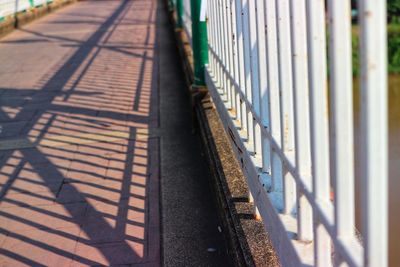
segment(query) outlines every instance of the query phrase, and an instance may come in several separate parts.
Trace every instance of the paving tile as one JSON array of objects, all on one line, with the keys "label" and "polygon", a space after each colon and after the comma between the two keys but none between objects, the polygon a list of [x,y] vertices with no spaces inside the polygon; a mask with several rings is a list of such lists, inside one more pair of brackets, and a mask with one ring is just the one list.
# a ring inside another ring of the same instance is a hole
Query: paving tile
[{"label": "paving tile", "polygon": [[14,189],[8,189],[1,199],[0,204],[0,209],[11,207],[22,206],[37,206],[50,205],[54,204],[56,192],[49,191],[41,192],[33,192],[29,193],[18,191]]},{"label": "paving tile", "polygon": [[15,121],[17,122],[0,123],[0,138],[15,138],[20,135],[22,130],[26,125],[29,122],[25,121]]},{"label": "paving tile", "polygon": [[[67,169],[60,166],[55,167],[60,171],[56,175],[49,177],[42,177],[39,173],[46,173],[47,176],[48,165],[36,165],[35,168],[28,163],[24,164],[20,164],[14,167],[9,165],[5,165],[0,171],[0,187],[3,191],[5,196],[12,194],[25,192],[30,193],[46,192],[51,193],[57,192],[61,185],[63,181],[63,177],[62,173]],[[12,191],[6,192],[9,188]],[[61,166],[63,162],[59,162]]]},{"label": "paving tile", "polygon": [[9,233],[8,231],[4,229],[0,229],[0,249],[1,249],[6,239],[6,238]]},{"label": "paving tile", "polygon": [[78,203],[74,204],[68,204],[62,205],[56,204],[39,206],[29,207],[20,207],[16,206],[12,207],[0,207],[0,228],[18,232],[19,231],[35,229],[40,228],[55,229],[72,227],[80,225],[84,222],[85,215],[87,207],[86,203]]},{"label": "paving tile", "polygon": [[[137,242],[129,241],[123,242],[102,243],[98,244],[86,244],[79,241],[75,250],[76,258],[84,258],[98,263],[98,265],[103,265],[108,266],[126,264],[139,263],[145,261],[144,255],[145,251],[145,245],[141,243]],[[71,266],[88,266],[87,264],[83,263],[78,259],[75,259]]]},{"label": "paving tile", "polygon": [[117,205],[107,204],[95,204],[88,209],[82,227],[86,231],[82,231],[80,237],[80,241],[88,244],[105,243],[128,240],[132,240],[140,242],[144,242],[146,238],[147,225],[146,218],[146,211],[133,210],[126,200],[124,202]]},{"label": "paving tile", "polygon": [[[62,185],[62,180],[56,181],[50,183],[46,183],[42,181],[34,181],[29,179],[25,179],[18,177],[11,183],[12,184],[8,187],[4,187],[5,190],[10,190],[10,192],[5,194],[6,197],[11,195],[14,194],[26,193],[27,194],[32,193],[41,194],[39,193],[44,193],[44,195],[50,195],[50,197],[53,193],[55,195]],[[25,203],[28,204],[30,203]]]},{"label": "paving tile", "polygon": [[72,163],[66,176],[66,178],[77,181],[92,181],[101,180],[106,178],[106,170],[107,162],[105,165],[101,165],[93,162],[83,162],[75,160]]},{"label": "paving tile", "polygon": [[24,159],[31,164],[40,163],[48,163],[59,164],[60,160],[65,160],[69,161],[72,159],[77,147],[76,145],[69,145],[61,147],[39,147],[32,149],[23,149],[22,154]]},{"label": "paving tile", "polygon": [[75,238],[80,232],[80,227],[73,227],[71,228],[63,228],[56,232],[52,233],[48,231],[38,229],[29,231],[19,232],[10,232],[6,238],[1,249],[2,253],[0,253],[0,266],[67,266],[71,263],[74,256],[74,252],[77,242]]}]

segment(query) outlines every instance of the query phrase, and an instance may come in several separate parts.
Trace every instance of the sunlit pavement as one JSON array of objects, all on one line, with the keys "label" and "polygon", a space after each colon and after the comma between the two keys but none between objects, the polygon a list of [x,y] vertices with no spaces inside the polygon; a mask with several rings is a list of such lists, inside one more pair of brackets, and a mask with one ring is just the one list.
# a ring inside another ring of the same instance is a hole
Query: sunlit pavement
[{"label": "sunlit pavement", "polygon": [[201,153],[199,137],[193,134],[190,103],[163,1],[149,0],[108,1],[84,1],[73,4],[17,30],[0,40],[0,242],[0,266],[96,266],[100,265],[137,266],[228,266],[227,253],[219,226],[217,210],[212,198],[208,179],[210,175]]},{"label": "sunlit pavement", "polygon": [[111,265],[139,263],[148,266],[160,264],[159,211],[159,200],[158,140],[150,137],[148,129],[158,127],[157,94],[155,89],[154,47],[155,35],[156,1],[88,1],[74,4],[16,31],[0,41],[0,98],[1,104],[0,119],[2,128],[0,145],[1,161],[0,179],[1,187],[0,221],[1,235],[0,266],[34,265],[39,266]]}]

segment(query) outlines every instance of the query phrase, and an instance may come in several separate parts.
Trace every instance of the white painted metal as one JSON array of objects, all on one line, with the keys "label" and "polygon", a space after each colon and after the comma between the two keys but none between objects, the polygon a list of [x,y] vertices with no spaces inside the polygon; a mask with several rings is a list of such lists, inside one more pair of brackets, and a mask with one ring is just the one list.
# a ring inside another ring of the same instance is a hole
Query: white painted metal
[{"label": "white painted metal", "polygon": [[[297,170],[303,181],[308,191],[312,191],[311,166],[310,135],[309,102],[309,91],[307,49],[306,13],[305,10],[305,0],[291,0],[290,4],[291,20],[291,30],[292,56],[293,60],[292,65],[293,70],[294,102],[295,131],[296,163]],[[308,241],[313,239],[312,210],[310,204],[298,186],[297,197],[298,235],[299,239]]]},{"label": "white painted metal", "polygon": [[33,2],[34,6],[42,5],[48,3],[46,2],[51,2],[53,1],[41,0],[34,0]]},{"label": "white painted metal", "polygon": [[[228,63],[227,61],[228,69],[228,73],[229,73],[233,74],[234,72],[233,42],[233,36],[232,38],[233,33],[232,26],[231,1],[229,0],[225,0],[226,16],[227,38],[226,38],[228,45],[227,44],[228,56]],[[235,87],[235,82],[228,78],[228,80],[229,88],[228,88],[230,96],[229,98],[230,106],[232,111],[236,112],[237,108],[236,103],[236,97],[235,90],[234,85]]]},{"label": "white painted metal", "polygon": [[[253,108],[258,117],[260,114],[260,90],[259,85],[258,48],[257,35],[256,6],[256,0],[248,0],[247,7],[247,17],[249,29],[249,35],[248,46],[250,58],[251,95]],[[251,114],[251,116],[253,123],[253,137],[252,135],[254,156],[261,159],[261,134],[260,125],[256,123]]]},{"label": "white painted metal", "polygon": [[185,32],[188,37],[190,43],[192,46],[192,28],[191,9],[191,0],[183,0],[183,27]]},{"label": "white painted metal", "polygon": [[[235,4],[236,31],[237,45],[237,53],[239,65],[238,73],[239,79],[239,88],[238,93],[245,94],[245,77],[244,62],[243,57],[244,59],[243,38],[243,29],[242,25],[241,14],[242,6],[240,1],[234,0]],[[246,105],[247,101],[244,101],[244,97],[240,97],[240,112],[241,116],[240,120],[241,130],[241,135],[244,136],[243,133],[247,132],[247,107]]]},{"label": "white painted metal", "polygon": [[[229,71],[227,64],[227,58],[229,57],[227,49],[227,45],[226,20],[226,14],[225,3],[224,5],[225,0],[218,0],[219,8],[220,21],[221,37],[221,52],[222,64],[225,71],[222,72],[223,80],[222,88],[221,88],[225,93],[225,98],[228,103],[229,103],[229,96],[230,98],[229,90],[230,88],[228,84],[228,79],[227,75]],[[229,105],[228,108],[230,108]]]},{"label": "white painted metal", "polygon": [[277,150],[281,150],[281,138],[282,134],[281,130],[280,107],[279,68],[278,51],[276,7],[275,1],[265,1],[266,31],[266,38],[267,42],[266,49],[267,57],[268,85],[269,100],[270,132],[279,147],[278,149],[271,148],[271,175],[272,179],[271,188],[271,197],[273,202],[278,210],[282,210],[283,208],[282,196],[283,188],[283,179],[281,158],[277,154]]},{"label": "white painted metal", "polygon": [[[329,120],[328,101],[326,49],[325,12],[324,1],[307,1],[306,5],[308,41],[308,54],[309,70],[310,92],[311,128],[311,145],[312,167],[313,187],[314,197],[317,204],[326,205],[330,205],[330,190],[329,147],[329,132],[328,128]],[[320,219],[314,215],[314,224],[315,266],[331,266],[331,244],[329,236],[321,224]]]},{"label": "white painted metal", "polygon": [[[274,244],[283,266],[387,266],[387,106],[385,5],[382,1],[360,0],[362,84],[362,137],[363,205],[362,211],[364,215],[363,244],[354,236],[354,167],[351,46],[350,0],[328,0],[329,23],[325,18],[325,0],[208,0],[207,13],[210,63],[207,67],[206,78],[210,93],[232,143],[232,147],[247,179],[250,192]],[[327,55],[329,51],[329,57],[330,111],[328,103]],[[330,166],[330,144],[332,144],[332,161],[334,165]],[[326,42],[327,28],[329,33],[329,46]],[[329,133],[329,124],[333,127]]]},{"label": "white painted metal", "polygon": [[22,11],[28,10],[32,7],[33,7],[45,4],[48,2],[52,2],[53,1],[39,0],[34,0],[32,3],[28,0],[0,0],[0,18],[9,16]]},{"label": "white painted metal", "polygon": [[[287,154],[294,162],[294,154],[295,150],[294,141],[294,130],[293,107],[293,92],[292,69],[292,58],[290,36],[290,19],[289,0],[276,0],[277,15],[277,19],[279,59],[279,79],[281,95],[280,100],[280,116],[282,133],[281,138],[282,148],[285,154]],[[296,184],[290,172],[287,172],[284,166],[284,179],[283,177],[284,195],[283,201],[284,203],[284,207],[283,211],[288,214],[295,212],[296,208]]]},{"label": "white painted metal", "polygon": [[[260,98],[260,117],[261,127],[268,130],[270,128],[269,117],[269,101],[267,71],[266,45],[265,22],[265,14],[264,1],[256,1],[256,13],[257,18],[256,22],[257,26],[257,38],[258,60],[258,67]],[[271,148],[268,139],[261,133],[262,157],[261,172],[260,179],[264,187],[269,190],[271,186]]]},{"label": "white painted metal", "polygon": [[[330,85],[332,124],[331,122],[333,136],[332,140],[334,154],[333,163],[333,180],[335,196],[334,200],[335,206],[335,231],[338,238],[345,239],[355,239],[355,228],[354,165],[353,132],[353,98],[351,50],[351,5],[350,1],[344,1],[330,0],[328,3],[330,47]],[[339,255],[335,255],[335,264],[339,264],[342,260]]]},{"label": "white painted metal", "polygon": [[201,0],[201,4],[200,11],[199,21],[204,22],[206,21],[206,17],[207,5],[207,0]]},{"label": "white painted metal", "polygon": [[363,196],[363,221],[364,227],[363,232],[365,250],[364,259],[365,266],[388,266],[388,180],[388,134],[387,130],[388,126],[387,117],[388,108],[387,99],[387,62],[386,19],[386,1],[364,0],[359,2],[360,15],[361,71],[361,124],[362,142],[361,146],[363,158],[361,162],[363,186],[362,192]]},{"label": "white painted metal", "polygon": [[234,100],[233,98],[235,108],[233,111],[235,121],[241,125],[241,111],[240,96],[238,92],[240,84],[239,69],[238,49],[237,38],[236,17],[236,13],[235,4],[233,0],[229,0],[231,24],[232,52],[233,64],[232,71],[233,77],[232,81],[234,93]]},{"label": "white painted metal", "polygon": [[[242,31],[243,45],[243,56],[245,80],[244,86],[245,92],[246,100],[250,102],[253,107],[252,98],[252,83],[251,74],[250,43],[249,14],[249,0],[241,0],[241,13],[242,27],[243,33]],[[247,144],[249,151],[254,152],[254,125],[253,118],[252,114],[248,108],[246,108],[247,124],[246,131],[245,135],[248,140]]]}]

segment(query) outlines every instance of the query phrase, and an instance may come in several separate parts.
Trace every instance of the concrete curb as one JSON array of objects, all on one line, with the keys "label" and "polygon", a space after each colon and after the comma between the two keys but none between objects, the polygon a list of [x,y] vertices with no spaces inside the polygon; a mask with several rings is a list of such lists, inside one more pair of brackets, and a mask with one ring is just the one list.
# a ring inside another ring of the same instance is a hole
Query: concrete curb
[{"label": "concrete curb", "polygon": [[50,3],[32,8],[26,11],[16,13],[15,15],[11,15],[5,18],[5,20],[0,22],[0,38],[6,35],[16,29],[26,24],[43,16],[70,4],[77,2],[79,0],[56,0]]},{"label": "concrete curb", "polygon": [[[230,254],[236,266],[280,266],[279,260],[274,250],[266,232],[262,222],[254,218],[253,214],[254,206],[248,200],[248,191],[246,180],[232,151],[223,126],[208,94],[202,90],[190,87],[192,95],[192,104],[194,108],[194,112],[193,116],[199,130],[209,166],[215,179],[213,185],[216,195],[215,197],[220,209],[219,213],[223,224]],[[180,29],[175,29],[175,35],[180,55],[188,86],[193,85],[194,75],[192,57],[192,51],[187,37],[184,31]],[[176,25],[176,14],[170,11],[170,20],[172,25]]]}]

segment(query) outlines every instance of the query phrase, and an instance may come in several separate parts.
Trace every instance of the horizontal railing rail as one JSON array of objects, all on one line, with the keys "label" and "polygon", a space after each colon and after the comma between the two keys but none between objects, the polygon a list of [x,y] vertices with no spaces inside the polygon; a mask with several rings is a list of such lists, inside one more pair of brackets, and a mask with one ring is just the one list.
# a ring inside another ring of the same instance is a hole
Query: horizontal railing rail
[{"label": "horizontal railing rail", "polygon": [[[204,60],[205,70],[196,72],[201,66],[195,65],[195,75],[198,81],[204,80],[229,137],[234,151],[249,185],[251,201],[255,203],[255,215],[262,219],[281,261],[283,266],[388,266],[388,260],[388,155],[387,76],[386,1],[358,0],[358,24],[352,25],[351,0],[185,0],[183,4],[182,25],[191,41],[195,63],[197,49],[205,49],[199,42],[201,15],[206,7],[208,62]],[[360,150],[356,153],[353,127],[355,114],[353,105],[352,36],[353,32],[359,32],[360,46],[360,128],[357,134]],[[361,186],[356,197],[355,183],[357,178]],[[360,223],[356,225],[356,208],[361,215]],[[359,168],[360,177],[356,177],[355,165]],[[362,205],[356,206],[358,194]]]}]

